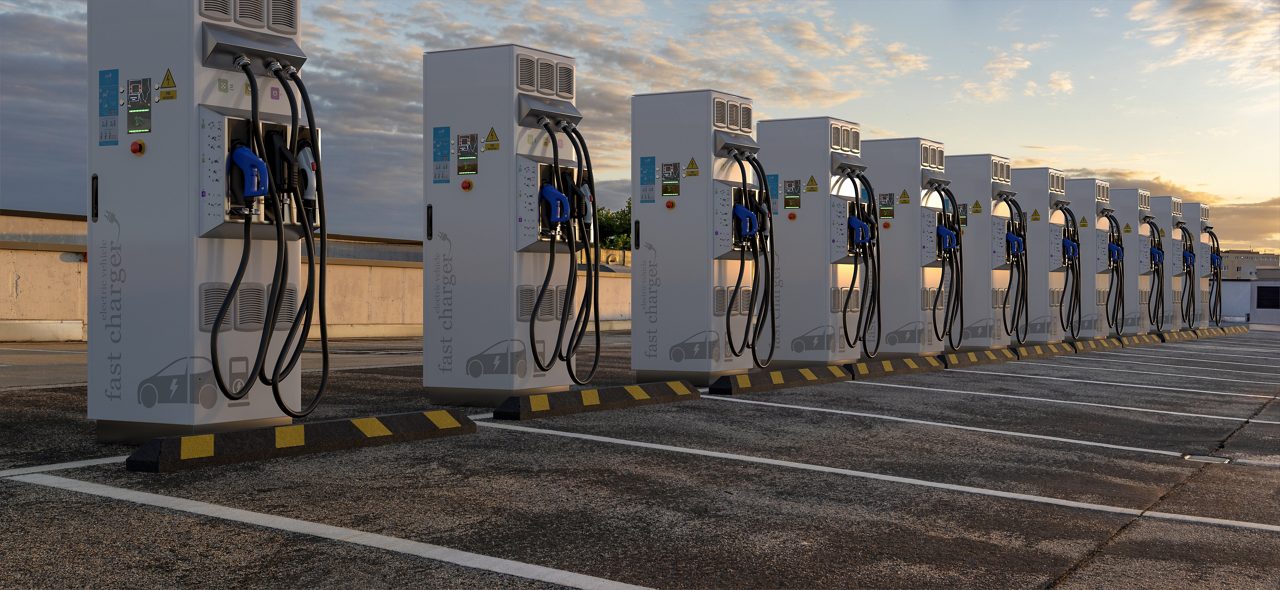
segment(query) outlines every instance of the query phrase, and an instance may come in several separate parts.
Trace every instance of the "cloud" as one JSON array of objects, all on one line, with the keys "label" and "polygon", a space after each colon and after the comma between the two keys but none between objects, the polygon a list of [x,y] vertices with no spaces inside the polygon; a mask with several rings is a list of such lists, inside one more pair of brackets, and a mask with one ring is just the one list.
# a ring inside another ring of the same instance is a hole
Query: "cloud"
[{"label": "cloud", "polygon": [[1008,97],[1010,81],[1017,77],[1020,72],[1030,67],[1031,62],[1021,55],[998,50],[996,56],[986,63],[984,70],[990,78],[984,83],[969,81],[961,85],[959,92],[961,98],[980,102],[989,103],[1002,101]]},{"label": "cloud", "polygon": [[1263,249],[1280,253],[1280,197],[1261,202],[1238,204],[1218,204],[1210,208],[1210,223],[1215,229],[1224,248],[1243,249]]},{"label": "cloud", "polygon": [[1090,9],[1090,13],[1092,17],[1099,18],[1107,18],[1110,14],[1110,9],[1106,7],[1094,7]]},{"label": "cloud", "polygon": [[1226,65],[1219,82],[1251,87],[1271,86],[1280,83],[1280,39],[1280,5],[1272,1],[1204,0],[1175,0],[1167,2],[1144,0],[1132,6],[1127,18],[1139,25],[1138,29],[1129,32],[1128,36],[1144,39],[1154,47],[1172,49],[1172,54],[1162,61],[1149,64],[1146,69],[1152,71],[1199,61],[1207,61]]},{"label": "cloud", "polygon": [[597,15],[609,17],[636,16],[646,12],[646,7],[644,2],[640,0],[586,0],[585,4],[588,10]]},{"label": "cloud", "polygon": [[1056,71],[1051,73],[1047,82],[1042,86],[1038,83],[1034,81],[1029,81],[1025,84],[1023,94],[1026,96],[1052,96],[1060,94],[1072,94],[1074,90],[1074,85],[1069,72],[1061,71]]}]

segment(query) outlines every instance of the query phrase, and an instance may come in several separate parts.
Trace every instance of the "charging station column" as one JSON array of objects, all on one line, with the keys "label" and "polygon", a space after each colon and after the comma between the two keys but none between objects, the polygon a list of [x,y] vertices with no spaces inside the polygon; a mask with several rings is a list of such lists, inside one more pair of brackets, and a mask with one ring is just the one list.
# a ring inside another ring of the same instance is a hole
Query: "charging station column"
[{"label": "charging station column", "polygon": [[1194,245],[1195,258],[1194,267],[1195,267],[1193,284],[1196,291],[1196,304],[1194,320],[1189,327],[1196,328],[1209,328],[1210,279],[1212,267],[1211,242],[1207,231],[1210,227],[1210,206],[1200,203],[1183,203],[1184,219]]},{"label": "charging station column", "polygon": [[[582,117],[575,105],[575,59],[514,44],[425,53],[423,67],[424,149],[424,386],[433,401],[480,405],[497,404],[510,395],[566,390],[572,383],[569,371],[574,356],[561,354],[563,343],[577,334],[580,286],[576,260],[595,238],[578,234],[579,204],[594,205],[582,195],[576,128]],[[575,323],[573,334],[566,333],[567,323]]]},{"label": "charging station column", "polygon": [[[704,386],[723,375],[747,372],[754,364],[749,353],[735,356],[730,338],[736,341],[748,336],[752,301],[763,303],[751,286],[760,266],[748,254],[738,231],[753,230],[761,222],[743,208],[758,196],[762,179],[757,178],[752,167],[739,163],[730,154],[753,155],[759,150],[754,140],[753,104],[750,98],[709,90],[633,95],[632,110],[633,279],[632,284],[632,366],[640,380],[682,378]],[[766,328],[764,333],[776,343],[778,337]],[[740,274],[742,287],[735,290]]]},{"label": "charging station column", "polygon": [[1124,325],[1126,334],[1147,334],[1151,329],[1145,310],[1151,291],[1150,283],[1152,275],[1149,227],[1142,220],[1150,215],[1150,193],[1142,189],[1111,189],[1110,194],[1111,205],[1114,209],[1114,215],[1121,225],[1120,233],[1123,237],[1124,253],[1126,260],[1124,278],[1126,296],[1124,300]]},{"label": "charging station column", "polygon": [[1065,174],[1051,167],[1012,169],[1011,186],[1027,215],[1028,285],[1028,304],[1030,321],[1027,342],[1041,344],[1063,341],[1060,311],[1066,271],[1063,256],[1063,231],[1064,215],[1053,207],[1054,203],[1065,197]]},{"label": "charging station column", "polygon": [[[778,176],[781,206],[775,228],[778,246],[790,260],[799,261],[788,266],[785,280],[777,283],[778,309],[779,321],[779,346],[776,358],[781,364],[797,366],[853,362],[859,358],[859,345],[849,346],[844,335],[846,327],[853,341],[862,317],[862,288],[851,285],[855,263],[850,240],[850,224],[862,189],[853,182],[866,168],[860,164],[860,127],[855,123],[827,117],[810,118],[760,121],[759,130],[761,152]],[[863,279],[879,270],[860,264],[858,284],[875,284]],[[875,333],[866,337],[874,353]],[[865,203],[869,197],[874,207],[874,194],[861,195]],[[846,319],[846,300],[851,304]]]},{"label": "charging station column", "polygon": [[976,349],[1007,347],[1011,342],[1009,331],[1017,330],[1025,334],[1023,320],[1031,314],[1020,301],[1026,274],[1023,256],[1027,253],[1026,239],[1016,232],[1018,225],[1027,221],[1012,214],[1012,208],[1018,204],[1006,200],[1014,197],[1011,187],[1011,167],[1008,158],[989,154],[946,156],[946,167],[951,189],[959,199],[966,228],[961,237],[965,255],[964,304],[965,308],[964,347]]},{"label": "charging station column", "polygon": [[1183,275],[1182,271],[1183,259],[1183,250],[1181,244],[1181,230],[1174,229],[1182,220],[1182,198],[1174,196],[1153,196],[1150,201],[1153,220],[1160,230],[1165,252],[1163,280],[1163,323],[1166,331],[1176,331],[1189,327],[1184,324],[1181,313]]},{"label": "charging station column", "polygon": [[[197,433],[291,422],[274,401],[270,385],[256,382],[255,358],[262,356],[275,363],[298,306],[301,223],[293,203],[274,194],[264,200],[270,172],[273,193],[287,182],[248,146],[280,148],[304,140],[319,145],[319,133],[302,126],[293,137],[289,102],[294,88],[277,80],[269,68],[301,68],[307,57],[299,46],[297,2],[258,1],[254,12],[240,10],[243,3],[163,0],[97,0],[88,3],[89,103],[88,288],[88,414],[101,440],[143,440],[156,435]],[[300,395],[300,370],[277,379],[281,403],[297,408]],[[211,334],[218,311],[229,294],[233,295],[218,334],[220,358],[211,352]],[[246,393],[234,401],[223,396],[215,379],[215,367],[228,386]],[[230,289],[244,247],[250,250],[238,289]],[[289,273],[286,284],[272,284],[281,268]],[[256,101],[259,133],[250,132]],[[281,303],[273,323],[273,292]],[[248,154],[231,162],[238,146]]]},{"label": "charging station column", "polygon": [[[943,211],[943,197],[939,189],[946,184],[943,143],[921,138],[865,140],[862,144],[862,161],[875,172],[880,224],[880,242],[886,264],[882,269],[883,292],[887,295],[882,301],[883,331],[881,335],[882,353],[898,356],[936,354],[942,351],[945,340],[937,338],[933,319],[936,313],[940,319],[945,310],[933,308],[945,305],[946,297],[936,297],[943,275],[939,229],[940,218]],[[948,234],[948,239],[959,239]]]},{"label": "charging station column", "polygon": [[1081,261],[1080,288],[1079,295],[1082,308],[1079,336],[1081,340],[1105,337],[1108,333],[1106,321],[1107,273],[1107,235],[1105,229],[1098,227],[1107,223],[1100,220],[1099,211],[1110,203],[1103,196],[1109,188],[1108,183],[1098,179],[1088,178],[1084,179],[1068,179],[1066,183],[1066,199],[1078,217],[1077,221],[1079,232],[1079,252]]}]

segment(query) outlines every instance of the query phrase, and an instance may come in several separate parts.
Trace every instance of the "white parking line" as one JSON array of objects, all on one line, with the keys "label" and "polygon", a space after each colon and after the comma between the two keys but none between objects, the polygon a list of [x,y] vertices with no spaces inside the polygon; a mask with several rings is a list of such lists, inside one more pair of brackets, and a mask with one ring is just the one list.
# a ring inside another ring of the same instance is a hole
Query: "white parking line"
[{"label": "white parking line", "polygon": [[850,382],[857,385],[887,387],[967,395],[1004,398],[1034,401],[1048,403],[1094,407],[1158,414],[1212,419],[1239,422],[1280,425],[1280,421],[1274,421],[1251,419],[1247,417],[1236,417],[1182,412],[1088,402],[1006,394],[907,385],[893,384],[873,380],[871,381],[856,381]]},{"label": "white parking line", "polygon": [[1280,532],[1280,526],[1253,522],[1206,518],[1189,515],[1145,511],[1138,509],[1069,500],[1044,496],[1011,492],[847,469],[754,456],[600,436],[522,426],[497,422],[479,422],[481,427],[552,436],[721,459],[854,477],[864,479],[894,483],[1043,504],[1117,514],[1220,525],[1230,527],[1276,532]]},{"label": "white parking line", "polygon": [[859,412],[818,407],[786,404],[719,396],[708,396],[701,399],[765,406],[813,412],[827,413],[939,427],[993,434],[1042,440],[1152,454],[1176,457],[1182,457],[1183,453],[1154,449],[1127,446],[1051,436],[946,423]]},{"label": "white parking line", "polygon": [[1191,351],[1204,350],[1239,351],[1251,352],[1272,351],[1280,352],[1280,348],[1263,346],[1223,345],[1199,343],[1172,343],[1164,345],[1170,349]]},{"label": "white parking line", "polygon": [[[1221,365],[1241,366],[1245,367],[1258,368],[1260,363],[1252,362],[1234,362],[1214,359],[1198,358],[1192,358],[1185,355],[1176,358],[1203,363]],[[1099,353],[1126,356],[1150,358],[1163,358],[1169,361],[1168,357],[1157,354],[1148,354],[1136,352],[1127,352],[1099,351]],[[1249,371],[1252,373],[1270,375],[1280,377],[1280,372],[1267,372]],[[1190,356],[1198,356],[1194,354]]]},{"label": "white parking line", "polygon": [[1195,356],[1218,356],[1232,358],[1252,358],[1275,361],[1279,357],[1275,356],[1267,356],[1251,355],[1232,353],[1221,353],[1187,350],[1180,350],[1168,348],[1160,348],[1159,351],[1163,354],[1181,354]]},{"label": "white parking line", "polygon": [[58,354],[67,354],[84,355],[88,353],[82,350],[61,350],[45,349],[23,348],[0,347],[0,351],[23,352],[45,353]]},{"label": "white parking line", "polygon": [[614,590],[636,589],[641,587],[557,569],[467,552],[430,544],[351,529],[245,510],[192,500],[166,496],[43,474],[30,474],[11,478],[12,480],[85,494],[162,508],[234,522],[358,545],[455,564],[460,566],[577,588]]},{"label": "white parking line", "polygon": [[1122,387],[1177,392],[1238,397],[1243,397],[1269,399],[1275,399],[1276,395],[1252,394],[1214,391],[1127,383],[1066,378],[1059,377],[990,371],[983,371],[968,369],[945,369],[951,372],[1016,377],[1030,379],[1046,380],[1118,386]]},{"label": "white parking line", "polygon": [[[1210,371],[1225,372],[1233,374],[1242,374],[1263,376],[1280,378],[1280,373],[1275,373],[1255,371],[1250,371],[1232,368],[1224,368],[1185,364],[1181,365],[1170,365],[1162,364],[1159,366],[1177,366],[1183,368],[1192,368],[1197,370]],[[1145,358],[1150,359],[1157,358],[1163,358],[1158,356],[1102,351],[1098,351],[1090,354],[1110,355],[1134,358]]]},{"label": "white parking line", "polygon": [[[1146,370],[1118,369],[1106,368],[1108,372],[1126,373],[1148,375],[1174,376],[1186,379],[1206,380],[1264,385],[1280,385],[1274,382],[1233,379],[1228,378],[1161,372]],[[1088,358],[1090,359],[1078,359],[1090,362],[1096,362],[1119,363],[1180,368],[1188,368],[1183,365],[1173,365],[1157,363],[1149,363],[1138,361],[1129,361],[1114,359]],[[1036,360],[1014,361],[1015,362],[1025,364],[1078,369],[1097,369],[1085,365],[1049,363]],[[1075,357],[1065,356],[1054,357],[1060,360],[1071,360]]]},{"label": "white parking line", "polygon": [[14,468],[0,471],[0,478],[37,473],[80,468],[115,463],[122,463],[129,457],[126,455],[111,457],[91,459],[60,463],[20,468]]}]

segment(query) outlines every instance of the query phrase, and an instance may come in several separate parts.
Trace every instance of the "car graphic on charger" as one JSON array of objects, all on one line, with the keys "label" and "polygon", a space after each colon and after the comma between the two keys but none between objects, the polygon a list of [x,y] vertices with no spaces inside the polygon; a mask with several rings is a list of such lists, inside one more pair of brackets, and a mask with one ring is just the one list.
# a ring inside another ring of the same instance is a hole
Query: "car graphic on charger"
[{"label": "car graphic on charger", "polygon": [[138,388],[138,402],[145,407],[150,408],[158,404],[170,404],[175,403],[198,404],[206,409],[211,409],[217,404],[218,392],[213,373],[213,367],[209,358],[193,356],[180,358],[170,363],[153,375],[141,381]]},{"label": "car graphic on charger", "polygon": [[829,325],[825,325],[816,327],[793,339],[791,343],[791,347],[794,352],[800,353],[807,351],[834,350],[835,340],[835,331],[833,327]]},{"label": "car graphic on charger", "polygon": [[885,343],[891,346],[899,344],[914,343],[922,342],[924,333],[924,322],[917,321],[905,325],[897,330],[888,333],[885,337]]},{"label": "car graphic on charger", "polygon": [[526,347],[522,341],[515,339],[509,339],[498,342],[466,360],[467,374],[476,379],[487,374],[515,375],[522,378],[526,376],[527,372]]},{"label": "car graphic on charger", "polygon": [[713,359],[718,358],[719,334],[714,331],[702,331],[691,336],[683,341],[672,346],[669,351],[670,359],[674,362],[682,362],[687,359]]}]

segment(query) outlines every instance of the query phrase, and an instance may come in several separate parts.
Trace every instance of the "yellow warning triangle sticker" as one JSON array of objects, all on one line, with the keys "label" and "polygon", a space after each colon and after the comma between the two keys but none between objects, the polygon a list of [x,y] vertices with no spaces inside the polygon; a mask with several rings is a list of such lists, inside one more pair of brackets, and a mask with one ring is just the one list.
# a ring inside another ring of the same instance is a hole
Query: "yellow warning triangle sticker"
[{"label": "yellow warning triangle sticker", "polygon": [[805,186],[805,192],[818,192],[818,184],[815,177],[811,175],[807,182]]},{"label": "yellow warning triangle sticker", "polygon": [[983,211],[980,203],[980,201],[975,201],[971,209],[973,215],[979,214]]},{"label": "yellow warning triangle sticker", "polygon": [[491,127],[491,128],[483,141],[487,143],[498,142],[499,140],[495,128]]},{"label": "yellow warning triangle sticker", "polygon": [[1039,209],[1034,209],[1030,219],[1033,221],[1040,221],[1041,219],[1041,215],[1038,210]]},{"label": "yellow warning triangle sticker", "polygon": [[899,196],[899,204],[910,204],[910,198],[908,192],[904,189]]},{"label": "yellow warning triangle sticker", "polygon": [[1089,227],[1087,219],[1083,218],[1079,220],[1079,227],[1084,228],[1085,228]]},{"label": "yellow warning triangle sticker", "polygon": [[161,89],[172,88],[176,88],[176,84],[173,77],[171,70],[167,68],[164,76],[160,86]]},{"label": "yellow warning triangle sticker", "polygon": [[1132,233],[1132,229],[1130,225],[1131,224],[1126,223],[1123,228],[1123,233],[1128,234]]},{"label": "yellow warning triangle sticker", "polygon": [[694,158],[691,158],[685,168],[685,177],[694,177],[699,176],[700,170]]},{"label": "yellow warning triangle sticker", "polygon": [[1163,228],[1159,228],[1159,233],[1160,237],[1165,237],[1165,232]]}]

